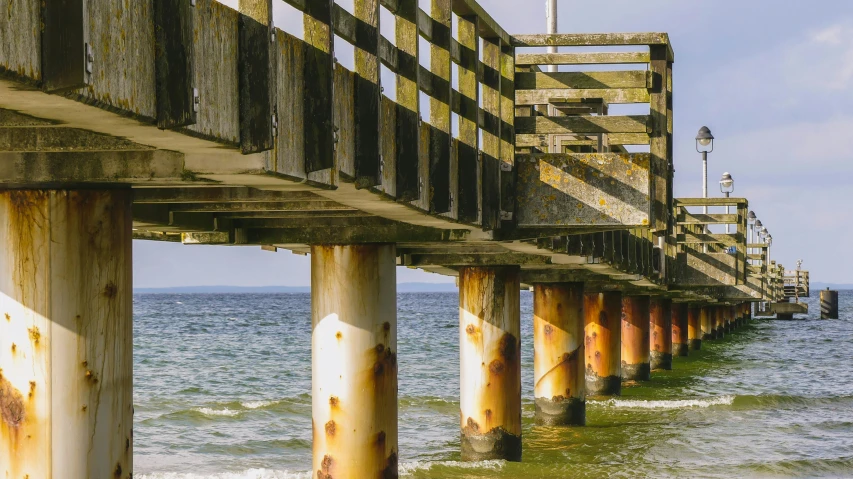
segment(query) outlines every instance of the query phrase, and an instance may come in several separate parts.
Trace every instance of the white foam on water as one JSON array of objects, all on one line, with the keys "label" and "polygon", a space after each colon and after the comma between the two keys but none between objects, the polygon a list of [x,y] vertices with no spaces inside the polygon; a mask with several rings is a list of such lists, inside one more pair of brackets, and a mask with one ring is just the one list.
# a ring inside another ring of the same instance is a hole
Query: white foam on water
[{"label": "white foam on water", "polygon": [[278,403],[278,401],[270,401],[259,400],[255,401],[251,401],[241,402],[241,406],[248,409],[257,409],[273,405]]},{"label": "white foam on water", "polygon": [[226,408],[220,409],[214,409],[206,407],[201,407],[199,408],[193,408],[193,411],[199,412],[206,415],[211,416],[222,416],[233,417],[239,415],[241,411],[237,411]]},{"label": "white foam on water", "polygon": [[698,408],[705,408],[713,406],[721,406],[734,404],[734,396],[727,395],[723,396],[699,399],[677,400],[653,400],[649,401],[645,400],[610,399],[605,401],[587,401],[590,405],[607,407],[631,409],[675,409]]},{"label": "white foam on water", "polygon": [[250,469],[245,471],[210,474],[180,473],[175,473],[171,472],[144,474],[137,476],[140,479],[311,479],[311,472],[299,472],[279,471],[267,469]]},{"label": "white foam on water", "polygon": [[500,470],[504,467],[505,461],[501,460],[486,460],[484,461],[471,462],[449,461],[416,461],[400,463],[398,469],[401,476],[411,475],[418,471],[429,470],[436,466],[448,467],[458,469]]}]

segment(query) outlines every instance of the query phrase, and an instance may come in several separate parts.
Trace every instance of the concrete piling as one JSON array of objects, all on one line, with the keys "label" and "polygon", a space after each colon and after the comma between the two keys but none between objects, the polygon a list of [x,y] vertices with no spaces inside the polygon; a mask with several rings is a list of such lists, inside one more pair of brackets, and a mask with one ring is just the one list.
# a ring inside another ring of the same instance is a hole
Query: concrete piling
[{"label": "concrete piling", "polygon": [[700,321],[702,337],[702,340],[710,340],[715,338],[714,331],[714,323],[713,308],[710,306],[703,306],[700,310]]},{"label": "concrete piling", "polygon": [[549,283],[534,285],[534,376],[535,422],[541,425],[585,425],[585,392],[583,283]]},{"label": "concrete piling", "polygon": [[102,190],[12,190],[0,192],[0,370],[0,476],[19,478],[129,478],[133,470],[132,437],[132,360],[131,189]]},{"label": "concrete piling", "polygon": [[584,328],[585,377],[587,394],[591,396],[612,396],[621,394],[621,349],[622,327],[621,322],[622,296],[620,292],[609,291],[598,293],[584,293],[584,310],[585,324]]},{"label": "concrete piling", "polygon": [[473,461],[490,459],[521,460],[521,373],[520,350],[520,289],[519,268],[515,266],[501,267],[463,267],[459,273],[460,337],[460,407],[462,460]]},{"label": "concrete piling", "polygon": [[667,298],[652,298],[650,302],[650,369],[672,370],[673,346],[673,336],[672,332],[673,328],[672,317],[672,300]]},{"label": "concrete piling", "polygon": [[311,246],[313,469],[317,478],[397,477],[398,463],[397,382],[396,259],[395,246],[390,244],[368,244],[364,245]]},{"label": "concrete piling", "polygon": [[644,381],[650,379],[650,296],[623,296],[622,307],[622,379],[628,381]]},{"label": "concrete piling", "polygon": [[703,336],[702,327],[702,312],[703,308],[692,305],[688,307],[688,315],[687,326],[689,351],[696,351],[701,350]]},{"label": "concrete piling", "polygon": [[821,319],[839,319],[838,308],[838,291],[832,291],[828,289],[820,291],[820,297]]},{"label": "concrete piling", "polygon": [[671,310],[672,338],[672,352],[673,356],[688,356],[689,350],[689,340],[688,313],[689,309],[687,303],[673,303]]},{"label": "concrete piling", "polygon": [[724,324],[725,322],[724,307],[718,305],[711,308],[713,337],[716,339],[723,339],[725,336],[725,328]]}]

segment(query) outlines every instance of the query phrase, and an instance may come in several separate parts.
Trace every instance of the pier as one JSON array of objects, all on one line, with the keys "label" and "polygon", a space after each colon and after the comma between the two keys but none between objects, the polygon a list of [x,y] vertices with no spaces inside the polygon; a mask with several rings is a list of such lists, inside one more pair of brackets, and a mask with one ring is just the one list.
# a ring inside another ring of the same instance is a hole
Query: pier
[{"label": "pier", "polygon": [[[585,397],[619,395],[624,381],[654,381],[656,370],[678,368],[679,358],[745,326],[756,314],[801,314],[809,291],[807,270],[790,272],[770,258],[770,243],[757,241],[748,198],[674,198],[674,142],[687,140],[673,136],[673,48],[666,33],[508,34],[475,0],[433,0],[427,12],[414,0],[355,0],[352,14],[330,0],[283,0],[304,20],[304,41],[274,27],[270,0],[241,0],[237,11],[212,0],[78,1],[0,0],[0,142],[0,470],[7,477],[130,478],[133,471],[132,326],[132,239],[284,250],[311,255],[313,470],[318,478],[397,477],[396,266],[458,277],[460,357],[460,448],[463,460],[522,460],[520,290],[533,288],[536,423],[566,426],[585,425]],[[342,67],[334,53],[335,35],[356,47],[354,72]],[[611,105],[647,106],[647,115],[608,115]],[[380,35],[380,17],[394,18],[395,39]],[[380,84],[381,69],[394,73],[395,84]],[[632,70],[601,70],[609,65],[630,65]],[[561,53],[541,53],[541,47],[561,47]],[[548,71],[557,64],[578,71]]]}]

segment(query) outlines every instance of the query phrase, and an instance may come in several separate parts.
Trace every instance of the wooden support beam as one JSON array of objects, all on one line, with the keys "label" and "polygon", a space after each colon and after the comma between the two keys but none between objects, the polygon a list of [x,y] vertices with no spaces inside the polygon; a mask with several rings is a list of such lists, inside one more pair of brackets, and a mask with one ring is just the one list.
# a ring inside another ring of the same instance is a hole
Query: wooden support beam
[{"label": "wooden support beam", "polygon": [[502,220],[502,229],[512,229],[517,225],[516,204],[516,186],[515,157],[515,133],[514,129],[515,121],[515,48],[510,46],[506,46],[501,49],[500,60],[500,70],[501,74],[500,85],[500,138],[501,142],[500,149],[500,204]]},{"label": "wooden support beam", "polygon": [[521,66],[544,65],[568,65],[591,64],[641,64],[650,62],[650,55],[646,52],[609,52],[599,53],[592,52],[588,53],[521,53],[516,55],[516,65]]},{"label": "wooden support beam", "polygon": [[[648,145],[650,141],[649,135],[641,133],[639,134],[607,134],[607,142],[611,147],[615,146],[630,145]],[[531,148],[529,147],[542,148],[548,146],[548,137],[544,135],[530,134],[516,134],[516,148]],[[579,135],[574,139],[561,140],[560,146],[597,146],[598,142],[597,138],[583,135]]]},{"label": "wooden support beam", "polygon": [[396,195],[398,201],[412,201],[418,198],[421,181],[419,170],[420,137],[419,128],[420,119],[419,96],[419,75],[420,67],[418,63],[419,49],[419,37],[417,29],[417,20],[418,4],[417,0],[397,0],[396,21],[396,43],[399,50],[396,83],[396,120]]},{"label": "wooden support beam", "polygon": [[430,134],[429,163],[429,208],[431,213],[446,213],[451,211],[451,172],[455,166],[451,158],[452,149],[451,114],[450,102],[452,85],[451,80],[451,69],[450,46],[452,22],[452,13],[451,0],[431,0],[432,36],[430,51],[430,70],[440,81],[443,92],[430,98],[430,123],[434,128]]},{"label": "wooden support beam", "polygon": [[296,243],[301,244],[317,244],[318,238],[324,244],[352,244],[375,243],[389,243],[415,241],[428,241],[441,242],[464,241],[471,231],[465,230],[452,230],[423,227],[399,223],[386,226],[371,226],[342,228],[338,227],[291,228],[273,229],[251,229],[245,230],[246,244],[265,244],[272,245]]},{"label": "wooden support beam", "polygon": [[483,70],[482,89],[483,100],[482,155],[481,166],[482,182],[482,225],[485,230],[494,230],[499,229],[501,221],[500,214],[501,183],[500,176],[501,142],[501,85],[500,62],[501,50],[500,45],[489,39],[483,39],[483,55],[482,66]]},{"label": "wooden support beam", "polygon": [[[42,3],[41,41],[42,88],[48,92],[61,92],[83,87],[91,80],[92,66],[94,59],[94,47],[88,41],[86,6],[84,0],[66,0],[64,1],[47,1]],[[9,4],[10,9],[14,5]]]},{"label": "wooden support beam", "polygon": [[79,151],[61,152],[57,151],[24,153],[16,152],[0,152],[0,185],[37,188],[60,184],[66,185],[100,183],[152,183],[157,181],[182,182],[184,159],[183,154],[162,150],[145,150],[141,151]]},{"label": "wooden support beam", "polygon": [[458,66],[458,80],[460,99],[459,129],[457,147],[457,216],[460,221],[471,223],[479,223],[481,193],[480,176],[479,146],[480,134],[479,126],[480,98],[478,77],[480,44],[478,34],[479,26],[477,17],[459,17],[457,26],[459,42],[462,49],[462,61]]},{"label": "wooden support beam", "polygon": [[648,103],[651,97],[647,88],[636,88],[632,89],[558,89],[532,90],[516,89],[516,105],[545,105],[551,103],[568,103],[591,99],[601,100],[608,104],[619,104]]},{"label": "wooden support beam", "polygon": [[639,115],[635,116],[582,116],[548,117],[544,116],[515,118],[516,134],[573,134],[632,133],[651,133],[650,117],[646,115]]},{"label": "wooden support beam", "polygon": [[487,254],[455,253],[441,254],[408,254],[403,256],[401,265],[414,267],[429,266],[491,266],[514,265],[543,265],[550,264],[550,257],[544,256],[507,252],[509,253]]},{"label": "wooden support beam", "polygon": [[271,0],[240,0],[240,14],[238,24],[238,58],[240,143],[243,154],[256,153],[272,149],[274,142],[274,121],[276,121],[276,107],[272,89],[276,85],[277,55],[272,48],[278,44],[273,43],[272,16]]},{"label": "wooden support beam", "polygon": [[355,58],[354,113],[355,166],[356,186],[361,188],[375,186],[380,182],[381,159],[380,146],[381,136],[380,93],[379,30],[379,0],[355,0],[354,11],[356,19]]},{"label": "wooden support beam", "polygon": [[304,151],[305,171],[309,173],[331,168],[334,164],[336,136],[334,130],[333,112],[334,98],[334,63],[332,21],[332,10],[335,0],[311,0],[305,4],[304,27],[305,52],[304,56],[303,73],[304,98],[303,103]]},{"label": "wooden support beam", "polygon": [[190,0],[154,0],[153,5],[154,12],[155,51],[156,72],[155,85],[157,96],[157,126],[162,129],[175,128],[195,124],[197,116],[195,111],[193,82],[194,76],[194,7]]},{"label": "wooden support beam", "polygon": [[209,187],[176,187],[134,188],[134,204],[153,203],[214,203],[247,202],[296,201],[328,201],[327,199],[308,191],[294,191],[290,192],[259,190],[247,187],[228,187],[213,186]]},{"label": "wooden support beam", "polygon": [[651,61],[650,66],[651,93],[650,104],[651,127],[650,152],[658,160],[657,164],[662,165],[664,171],[660,171],[655,175],[654,188],[654,221],[652,225],[653,231],[662,232],[667,231],[669,224],[669,215],[672,210],[672,179],[674,171],[673,162],[672,127],[672,62],[668,60],[667,45],[651,45],[650,50]]},{"label": "wooden support beam", "polygon": [[592,72],[519,72],[515,74],[516,87],[521,90],[554,89],[610,89],[621,88],[625,89],[638,88],[651,88],[653,75],[647,71],[594,71]]},{"label": "wooden support beam", "polygon": [[227,213],[265,211],[311,211],[334,210],[338,211],[346,209],[346,207],[334,201],[298,201],[241,202],[223,203],[183,203],[173,204],[169,206],[170,211],[175,212],[220,212]]}]

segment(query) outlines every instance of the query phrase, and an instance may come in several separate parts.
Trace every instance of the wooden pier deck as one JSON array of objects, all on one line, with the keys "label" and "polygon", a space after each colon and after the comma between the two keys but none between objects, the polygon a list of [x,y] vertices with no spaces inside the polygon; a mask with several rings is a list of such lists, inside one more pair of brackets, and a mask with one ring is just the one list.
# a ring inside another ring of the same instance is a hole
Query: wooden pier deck
[{"label": "wooden pier deck", "polygon": [[[149,0],[127,3],[99,0],[56,2],[0,0],[0,11],[6,12],[0,33],[0,227],[5,242],[26,249],[17,239],[39,217],[27,209],[43,200],[28,193],[52,191],[127,191],[128,237],[146,240],[283,249],[301,253],[323,251],[329,261],[350,265],[330,249],[333,245],[394,245],[394,252],[381,251],[378,262],[389,256],[398,265],[469,278],[476,269],[518,271],[518,277],[494,275],[520,287],[549,283],[582,283],[587,293],[619,292],[701,307],[732,308],[728,321],[749,317],[742,305],[755,302],[773,303],[803,292],[803,284],[789,284],[782,266],[768,260],[768,244],[750,242],[747,198],[673,198],[673,48],[666,33],[510,35],[473,0],[432,0],[429,13],[419,8],[418,0],[355,0],[352,13],[330,0],[284,0],[304,17],[304,41],[273,26],[270,0],[242,0],[239,12],[212,0]],[[355,71],[346,69],[335,59],[334,36],[355,46]],[[647,105],[647,115],[609,115],[611,105]],[[29,296],[0,281],[10,305],[30,302]],[[394,18],[395,39],[380,35],[381,10]],[[20,254],[0,261],[4,272],[27,262]],[[394,85],[380,84],[383,67],[394,75]],[[542,46],[565,47],[558,55],[538,52]],[[572,71],[544,72],[546,65],[567,65]],[[733,208],[733,213],[698,213],[704,208]],[[124,208],[114,200],[94,215]],[[600,71],[608,65],[631,65],[631,70]],[[598,47],[622,47],[622,52],[589,52]],[[720,225],[735,226],[732,233],[711,232]],[[0,354],[0,366],[10,372],[10,363]],[[686,349],[687,308],[683,310]]]}]

